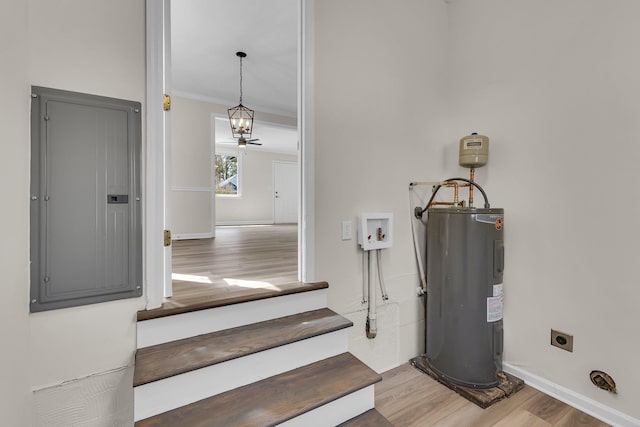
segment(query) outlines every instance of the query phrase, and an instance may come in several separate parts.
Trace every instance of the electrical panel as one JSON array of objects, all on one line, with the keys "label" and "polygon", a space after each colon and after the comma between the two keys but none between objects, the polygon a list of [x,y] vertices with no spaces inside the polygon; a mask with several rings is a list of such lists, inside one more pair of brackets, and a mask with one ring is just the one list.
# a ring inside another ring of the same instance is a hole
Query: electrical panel
[{"label": "electrical panel", "polygon": [[361,215],[358,221],[358,242],[365,251],[392,247],[393,235],[393,213],[366,213]]},{"label": "electrical panel", "polygon": [[142,219],[140,167],[141,163],[141,104],[136,102],[33,86],[32,90],[31,203],[31,237],[30,260],[31,279],[30,312],[36,312],[135,297],[142,295]]}]

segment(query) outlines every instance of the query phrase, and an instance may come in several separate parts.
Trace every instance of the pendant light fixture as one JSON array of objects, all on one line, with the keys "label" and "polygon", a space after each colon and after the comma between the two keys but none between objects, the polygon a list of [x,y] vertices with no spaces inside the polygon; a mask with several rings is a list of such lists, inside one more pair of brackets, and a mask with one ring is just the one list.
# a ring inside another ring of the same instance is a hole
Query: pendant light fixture
[{"label": "pendant light fixture", "polygon": [[235,107],[228,109],[228,114],[232,132],[233,134],[233,138],[238,138],[239,145],[242,146],[246,145],[246,140],[251,138],[253,123],[254,111],[242,105],[242,94],[243,96],[242,87],[242,60],[248,55],[244,52],[240,51],[236,53],[240,60],[240,95],[239,104]]}]

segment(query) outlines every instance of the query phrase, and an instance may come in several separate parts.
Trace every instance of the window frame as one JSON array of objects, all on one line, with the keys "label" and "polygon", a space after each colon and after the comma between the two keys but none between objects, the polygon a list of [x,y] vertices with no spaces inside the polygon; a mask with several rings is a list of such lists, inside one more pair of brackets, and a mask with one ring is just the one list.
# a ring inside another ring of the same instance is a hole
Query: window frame
[{"label": "window frame", "polygon": [[[237,149],[221,148],[216,147],[216,150],[214,154],[213,165],[212,165],[214,192],[216,198],[224,198],[235,199],[242,198],[243,188],[243,157],[241,150]],[[237,160],[237,189],[236,194],[221,194],[217,193],[217,187],[215,165],[217,156],[234,156]]]}]

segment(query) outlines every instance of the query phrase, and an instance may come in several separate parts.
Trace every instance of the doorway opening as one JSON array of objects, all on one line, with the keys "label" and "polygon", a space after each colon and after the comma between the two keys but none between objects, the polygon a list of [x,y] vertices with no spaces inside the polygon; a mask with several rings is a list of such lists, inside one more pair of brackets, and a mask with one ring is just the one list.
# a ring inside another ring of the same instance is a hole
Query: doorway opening
[{"label": "doorway opening", "polygon": [[[260,122],[254,124],[255,144],[239,147],[237,141],[232,139],[228,118],[212,115],[211,120],[212,131],[210,172],[214,195],[211,201],[213,208],[210,227],[216,237],[209,237],[207,229],[201,229],[192,208],[194,204],[180,194],[189,190],[182,186],[173,187],[179,203],[173,202],[174,231],[177,238],[173,243],[172,270],[173,292],[172,303],[191,305],[207,301],[254,297],[261,294],[288,290],[301,285],[298,281],[298,133],[296,127]],[[181,103],[177,103],[173,125],[174,140],[188,132],[179,116]],[[179,144],[174,144],[172,152],[176,157],[190,158]],[[179,171],[180,160],[173,163]],[[200,198],[207,198],[208,194],[202,193]]]},{"label": "doorway opening", "polygon": [[[313,197],[313,187],[309,185],[312,183],[311,177],[313,173],[312,162],[308,154],[311,151],[304,149],[305,145],[301,143],[305,138],[305,135],[310,135],[312,127],[305,124],[305,109],[307,117],[309,117],[308,109],[304,106],[311,104],[304,101],[304,92],[309,92],[309,85],[303,73],[303,64],[307,64],[311,61],[305,60],[303,54],[304,50],[303,46],[311,46],[312,42],[304,38],[305,31],[298,30],[304,27],[303,21],[307,22],[311,21],[307,15],[311,13],[307,9],[306,4],[311,2],[303,0],[289,0],[294,6],[296,12],[294,25],[296,28],[295,45],[296,43],[296,68],[294,71],[297,80],[296,89],[298,93],[296,96],[296,117],[291,119],[297,126],[297,140],[301,141],[296,157],[297,179],[300,185],[297,191],[299,202],[296,203],[298,210],[297,218],[302,218],[302,221],[297,221],[298,225],[284,224],[282,225],[248,224],[262,221],[235,219],[235,224],[229,224],[219,223],[220,227],[227,227],[216,230],[215,226],[218,221],[217,219],[213,220],[210,232],[212,236],[215,234],[221,248],[225,246],[222,242],[223,240],[223,234],[230,239],[234,237],[238,238],[240,243],[232,243],[238,248],[235,255],[227,258],[236,268],[248,272],[255,270],[251,263],[255,261],[255,268],[266,273],[266,264],[273,266],[277,264],[275,261],[262,259],[262,261],[256,256],[246,256],[249,252],[248,247],[241,248],[242,245],[252,245],[256,247],[261,246],[253,239],[246,236],[251,236],[255,237],[264,235],[266,240],[271,243],[278,243],[285,246],[271,250],[263,250],[263,254],[268,252],[274,254],[278,254],[282,259],[288,253],[288,265],[294,264],[297,266],[292,270],[296,273],[294,278],[287,274],[281,274],[273,270],[271,277],[266,277],[274,282],[283,281],[285,277],[293,278],[293,281],[304,282],[309,282],[313,281],[311,265],[312,265],[312,257],[305,256],[312,251],[304,249],[310,246],[310,240],[313,235],[313,228],[312,215],[305,215],[304,212],[309,210],[309,202]],[[181,107],[179,99],[190,99],[201,104],[207,104],[210,109],[210,117],[215,114],[226,113],[225,108],[234,103],[232,102],[219,102],[222,100],[212,97],[204,96],[190,97],[183,91],[174,88],[173,93],[173,108],[177,109]],[[171,277],[177,274],[173,282],[174,300],[177,295],[175,291],[176,289],[176,282],[188,282],[201,287],[209,281],[213,282],[210,277],[206,277],[202,274],[193,274],[193,269],[189,271],[177,271],[175,269],[169,269],[169,274],[165,275],[165,279],[171,280]],[[175,203],[171,201],[172,190],[176,187],[184,189],[187,187],[179,185],[175,186],[175,179],[178,172],[179,174],[179,167],[176,163],[176,153],[165,149],[165,153],[169,152],[173,157],[170,162],[164,161],[163,164],[168,164],[172,163],[173,171],[166,171],[165,177],[170,176],[173,172],[173,182],[170,178],[169,183],[171,187],[167,190],[165,185],[165,206],[168,205],[173,208],[170,215],[164,216],[176,220]],[[183,250],[181,241],[174,241],[174,245],[173,249],[176,254],[175,259],[182,258],[182,259],[173,263],[183,266],[190,263],[192,268],[194,263],[201,262],[205,270],[207,266],[207,261],[201,260],[204,255],[194,256],[190,261],[186,261],[182,256],[186,253],[194,253],[199,252],[194,248]],[[272,284],[260,285],[256,282],[267,282],[254,275],[253,280],[249,277],[244,277],[233,282],[233,286],[247,290],[255,289],[260,286],[264,286],[265,289],[275,286],[281,286]],[[163,88],[171,87],[171,80],[169,77],[178,75],[176,68],[170,66],[171,61],[165,61],[167,49],[165,45],[165,50],[162,55],[163,61],[161,61],[165,70],[162,78],[157,80],[170,83]],[[174,116],[171,120],[171,126],[164,128],[165,142],[171,149],[172,145],[169,141],[170,137],[176,134],[177,123]],[[159,306],[163,300],[158,301],[156,289],[156,296],[154,302],[154,291],[147,292],[148,300],[148,308],[154,308]],[[159,6],[152,1],[148,1],[147,6],[148,8],[148,21],[153,29],[153,19],[149,19],[154,17],[153,10],[149,11],[149,8],[153,9]],[[169,9],[173,15],[173,9],[168,0],[162,0],[162,7],[159,8],[165,12],[164,21],[168,21],[166,15]],[[215,189],[213,178],[208,189],[213,207],[216,203]],[[199,192],[205,193],[204,187],[195,186],[191,189],[190,197]],[[176,57],[176,51],[173,43],[168,43],[170,56]],[[153,268],[153,261],[150,256],[147,261],[147,273]],[[272,208],[271,224],[276,223],[275,214],[275,204]],[[281,239],[274,237],[273,231],[277,231],[284,236],[289,236]],[[243,158],[241,162],[245,163],[244,167],[246,168],[247,159],[245,157],[249,152],[242,153]],[[211,156],[210,158],[212,169],[215,156],[215,152],[210,152]],[[203,2],[195,1],[193,4],[203,5],[213,3],[209,1]],[[173,30],[172,25],[164,28],[162,34],[164,37],[166,31]],[[215,252],[214,248],[210,250],[206,249],[205,253],[213,256]],[[269,167],[273,175],[275,168],[273,159]],[[249,92],[246,84],[247,74],[245,74],[245,94]],[[292,258],[290,249],[292,240],[294,249]],[[218,255],[221,267],[224,263],[221,255]],[[151,159],[150,166],[153,166],[153,156],[148,156],[147,159]],[[247,195],[241,191],[239,198],[243,198]],[[308,138],[307,146],[311,147],[310,142],[311,138]],[[266,116],[273,116],[275,113],[266,113]],[[151,129],[152,125],[149,125],[149,134],[153,133]],[[305,190],[301,190],[306,187],[310,187],[311,191]],[[173,141],[173,148],[176,148],[176,141]],[[229,250],[228,242],[226,252],[234,252]],[[153,284],[147,281],[149,289]],[[270,182],[273,187],[274,182],[272,177]],[[153,37],[150,37],[150,43],[153,44]],[[183,4],[183,2],[174,2],[174,4]],[[149,67],[151,73],[153,73],[153,67]],[[275,201],[275,189],[272,194]],[[147,246],[151,241],[147,238]],[[216,127],[212,126],[211,133]],[[257,133],[253,137],[260,137]],[[224,279],[233,279],[226,276]],[[256,106],[256,111],[260,111]],[[299,228],[302,232],[298,233]],[[244,225],[241,221],[245,221]],[[200,257],[200,261],[196,260]],[[216,1],[216,4],[221,3]],[[149,174],[147,176],[149,180]],[[262,262],[262,268],[260,262]]]}]

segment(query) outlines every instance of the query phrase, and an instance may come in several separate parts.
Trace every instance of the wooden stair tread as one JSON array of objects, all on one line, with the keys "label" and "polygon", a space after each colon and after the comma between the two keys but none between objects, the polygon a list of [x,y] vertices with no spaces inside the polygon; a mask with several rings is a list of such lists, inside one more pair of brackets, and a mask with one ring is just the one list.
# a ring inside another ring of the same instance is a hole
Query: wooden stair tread
[{"label": "wooden stair tread", "polygon": [[201,310],[263,299],[328,288],[328,282],[307,283],[295,282],[296,283],[278,285],[276,289],[251,289],[244,293],[232,293],[228,296],[216,296],[210,299],[206,298],[199,298],[197,302],[190,304],[177,306],[170,304],[155,309],[147,310],[142,310],[137,312],[137,320],[142,321]]},{"label": "wooden stair tread", "polygon": [[136,427],[163,426],[236,426],[274,426],[351,393],[379,382],[381,377],[348,352],[339,355],[278,375],[148,418],[135,422]]},{"label": "wooden stair tread", "polygon": [[134,387],[233,359],[352,326],[352,322],[328,309],[324,308],[257,323],[210,333],[138,349],[136,355],[134,378]]},{"label": "wooden stair tread", "polygon": [[370,409],[362,414],[347,421],[339,425],[338,427],[393,427],[393,424],[375,409]]}]

